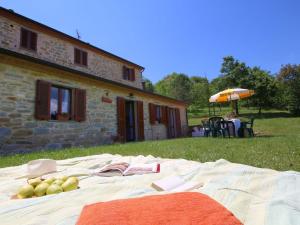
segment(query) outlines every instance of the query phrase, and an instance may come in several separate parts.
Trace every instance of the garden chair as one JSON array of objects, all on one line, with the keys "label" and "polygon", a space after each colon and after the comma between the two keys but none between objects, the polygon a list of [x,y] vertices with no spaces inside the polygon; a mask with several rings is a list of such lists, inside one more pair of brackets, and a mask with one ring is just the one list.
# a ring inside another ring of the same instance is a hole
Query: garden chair
[{"label": "garden chair", "polygon": [[252,116],[250,120],[246,122],[242,122],[241,125],[240,129],[239,130],[239,136],[242,137],[254,137],[254,133],[253,129],[254,119]]},{"label": "garden chair", "polygon": [[225,136],[227,133],[227,135],[230,139],[231,135],[232,137],[236,137],[235,125],[233,121],[224,121],[223,124],[223,128],[225,132]]},{"label": "garden chair", "polygon": [[204,132],[204,136],[207,137],[208,137],[211,132],[210,125],[208,120],[202,120],[201,123],[202,121]]},{"label": "garden chair", "polygon": [[225,137],[226,131],[224,124],[224,120],[225,121],[223,117],[212,117],[210,118],[209,119],[209,124],[211,133],[213,137],[216,137],[221,136]]},{"label": "garden chair", "polygon": [[251,117],[250,121],[246,122],[245,122],[244,126],[246,127],[243,127],[247,130],[250,137],[254,137],[253,125],[254,123],[254,117]]}]

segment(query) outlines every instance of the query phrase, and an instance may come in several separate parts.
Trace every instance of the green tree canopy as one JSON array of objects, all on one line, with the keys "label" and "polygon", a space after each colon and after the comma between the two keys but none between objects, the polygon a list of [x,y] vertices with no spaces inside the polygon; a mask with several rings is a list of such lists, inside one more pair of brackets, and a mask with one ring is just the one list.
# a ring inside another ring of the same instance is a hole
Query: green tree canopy
[{"label": "green tree canopy", "polygon": [[209,82],[207,79],[207,78],[196,76],[194,76],[190,78],[190,79],[192,83],[192,87],[190,91],[191,103],[189,109],[189,110],[194,112],[199,110],[205,107],[207,107],[208,103],[208,100],[210,96],[209,87]]},{"label": "green tree canopy", "polygon": [[298,65],[294,65],[289,64],[282,66],[278,75],[277,76],[278,80],[284,85],[284,89],[285,89],[284,93],[287,97],[287,103],[290,109],[290,111],[296,115],[300,115],[300,64]]},{"label": "green tree canopy", "polygon": [[188,102],[191,100],[190,91],[192,87],[192,83],[188,76],[184,74],[180,73],[173,73],[169,75],[168,75],[157,83],[155,86],[155,91],[160,94],[180,100]]},{"label": "green tree canopy", "polygon": [[147,78],[143,78],[144,80],[145,90],[150,92],[154,92],[154,86],[152,82],[148,79]]},{"label": "green tree canopy", "polygon": [[278,83],[274,77],[267,71],[263,70],[258,67],[250,67],[231,56],[223,57],[223,61],[221,69],[221,75],[217,78],[212,81],[210,85],[211,93],[216,93],[225,89],[237,87],[251,89],[255,91],[255,95],[249,99],[254,107],[255,106],[259,107],[259,111],[260,113],[262,108],[268,108],[274,106],[275,97],[278,90]]},{"label": "green tree canopy", "polygon": [[[220,72],[221,72],[220,76],[214,79],[210,83],[205,77],[197,76],[192,76],[190,79],[187,75],[180,73],[173,73],[165,77],[154,86],[155,92],[190,103],[189,110],[191,112],[198,111],[202,108],[206,107],[210,96],[225,89],[238,87],[243,88],[252,89],[255,91],[255,95],[250,98],[249,101],[251,105],[259,108],[259,112],[264,108],[276,107],[280,108],[284,108],[288,107],[295,114],[300,115],[300,65],[291,65],[289,64],[282,67],[276,78],[269,72],[257,67],[252,68],[246,65],[246,63],[240,61],[231,56],[224,57]],[[153,92],[153,84],[148,80],[146,80],[146,89]]]},{"label": "green tree canopy", "polygon": [[224,84],[222,84],[228,88],[233,88],[238,87],[245,88],[248,84],[249,71],[249,67],[244,63],[237,60],[232,56],[228,56],[223,58],[223,62],[220,70],[222,79]]},{"label": "green tree canopy", "polygon": [[253,67],[255,68],[250,69],[250,74],[248,77],[248,83],[247,88],[252,89],[255,91],[255,95],[250,99],[253,104],[254,105],[258,107],[259,107],[259,112],[260,114],[262,108],[269,108],[273,106],[274,104],[274,99],[276,95],[276,93],[278,89],[277,83],[275,77],[271,76],[269,72],[263,70],[258,67]]}]

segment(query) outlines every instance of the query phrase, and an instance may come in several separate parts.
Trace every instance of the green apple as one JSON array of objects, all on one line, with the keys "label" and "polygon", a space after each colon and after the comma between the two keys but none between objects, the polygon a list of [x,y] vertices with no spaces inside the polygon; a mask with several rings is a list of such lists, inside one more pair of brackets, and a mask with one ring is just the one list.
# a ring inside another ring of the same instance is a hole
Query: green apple
[{"label": "green apple", "polygon": [[50,185],[51,184],[55,181],[55,178],[53,177],[49,178],[48,178],[42,182],[47,183]]},{"label": "green apple", "polygon": [[79,182],[79,179],[76,177],[69,177],[68,180],[70,179],[76,182],[78,186]]},{"label": "green apple", "polygon": [[34,190],[33,186],[29,184],[27,184],[23,186],[19,189],[17,196],[19,196],[17,197],[22,199],[25,198],[29,198],[33,196]]},{"label": "green apple", "polygon": [[53,194],[57,194],[61,192],[63,192],[63,191],[62,187],[56,184],[51,184],[47,189],[46,194],[48,195]]},{"label": "green apple", "polygon": [[42,181],[40,177],[36,177],[38,178],[30,179],[28,180],[28,184],[32,185],[34,187],[41,183]]},{"label": "green apple", "polygon": [[76,179],[70,178],[66,180],[62,185],[62,187],[65,192],[74,190],[78,188],[78,184]]},{"label": "green apple", "polygon": [[63,175],[56,178],[58,180],[62,180],[64,183],[68,178],[68,176]]},{"label": "green apple", "polygon": [[39,184],[39,186],[38,184],[34,190],[35,195],[39,197],[45,195],[47,190],[49,186],[49,184],[47,183],[43,182]]},{"label": "green apple", "polygon": [[56,184],[60,186],[64,183],[64,181],[60,179],[56,179],[52,184]]}]

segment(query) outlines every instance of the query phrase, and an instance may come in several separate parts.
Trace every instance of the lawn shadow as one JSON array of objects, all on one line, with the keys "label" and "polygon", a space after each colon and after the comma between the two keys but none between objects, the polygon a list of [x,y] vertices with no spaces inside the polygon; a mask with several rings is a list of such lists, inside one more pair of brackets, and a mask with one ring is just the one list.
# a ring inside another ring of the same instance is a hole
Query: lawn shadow
[{"label": "lawn shadow", "polygon": [[277,134],[277,136],[265,134],[266,135],[262,134],[257,134],[259,135],[255,135],[254,138],[270,138],[279,137]]},{"label": "lawn shadow", "polygon": [[265,119],[282,118],[294,118],[297,116],[294,116],[291,114],[287,112],[265,112],[260,114],[258,113],[243,113],[239,115],[242,117],[254,117],[256,119]]}]

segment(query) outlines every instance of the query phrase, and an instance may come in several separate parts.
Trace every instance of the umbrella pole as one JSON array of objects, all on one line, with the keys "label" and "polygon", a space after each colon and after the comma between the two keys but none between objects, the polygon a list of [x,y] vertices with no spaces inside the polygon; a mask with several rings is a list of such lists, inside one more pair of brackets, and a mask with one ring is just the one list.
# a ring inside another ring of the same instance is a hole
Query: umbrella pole
[{"label": "umbrella pole", "polygon": [[239,114],[238,107],[238,100],[233,100],[232,103],[233,112],[237,113],[235,114],[238,115]]},{"label": "umbrella pole", "polygon": [[214,117],[215,115],[215,103],[213,103],[213,107]]}]

